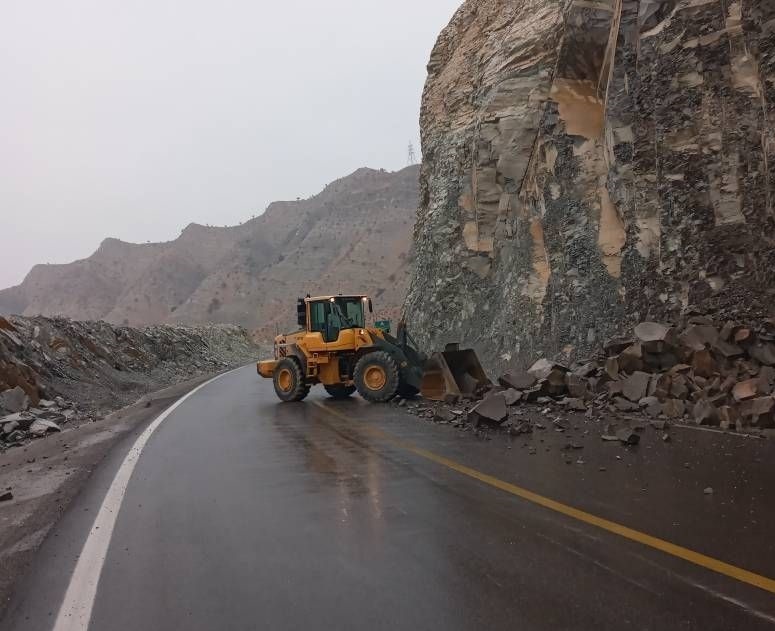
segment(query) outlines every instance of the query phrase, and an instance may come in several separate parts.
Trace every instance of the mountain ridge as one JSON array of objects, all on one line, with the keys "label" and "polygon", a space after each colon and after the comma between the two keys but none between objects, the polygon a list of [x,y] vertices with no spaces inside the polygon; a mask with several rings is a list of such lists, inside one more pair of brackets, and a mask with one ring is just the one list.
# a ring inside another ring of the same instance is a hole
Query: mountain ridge
[{"label": "mountain ridge", "polygon": [[33,267],[21,284],[0,291],[0,313],[18,313],[22,315],[61,315],[75,319],[102,320],[116,324],[137,326],[162,323],[193,324],[211,321],[237,323],[257,330],[259,336],[268,336],[277,328],[287,326],[294,298],[306,292],[364,291],[383,298],[381,313],[396,318],[402,300],[417,198],[418,166],[413,165],[395,172],[362,168],[325,186],[319,193],[306,199],[270,202],[263,214],[235,226],[212,227],[190,222],[174,240],[154,243],[131,243],[112,237],[105,238],[91,256],[64,264],[40,264]]}]

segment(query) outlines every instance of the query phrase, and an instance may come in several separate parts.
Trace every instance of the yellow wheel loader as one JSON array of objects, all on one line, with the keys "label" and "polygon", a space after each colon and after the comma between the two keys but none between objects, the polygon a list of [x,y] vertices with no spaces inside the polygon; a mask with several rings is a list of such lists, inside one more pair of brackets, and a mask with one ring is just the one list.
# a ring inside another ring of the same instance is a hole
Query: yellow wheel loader
[{"label": "yellow wheel loader", "polygon": [[306,397],[312,385],[321,384],[332,398],[345,398],[357,391],[364,399],[373,402],[385,402],[396,396],[412,397],[422,390],[424,395],[434,399],[471,394],[482,385],[489,383],[474,352],[449,349],[443,353],[434,353],[430,359],[416,348],[403,323],[399,324],[395,337],[391,336],[389,322],[383,320],[372,327],[366,326],[366,309],[373,311],[371,300],[366,295],[338,295],[300,298],[297,302],[297,321],[301,330],[277,336],[274,341],[274,359],[257,362],[257,371],[263,377],[273,379],[275,392],[283,402],[300,401]]}]

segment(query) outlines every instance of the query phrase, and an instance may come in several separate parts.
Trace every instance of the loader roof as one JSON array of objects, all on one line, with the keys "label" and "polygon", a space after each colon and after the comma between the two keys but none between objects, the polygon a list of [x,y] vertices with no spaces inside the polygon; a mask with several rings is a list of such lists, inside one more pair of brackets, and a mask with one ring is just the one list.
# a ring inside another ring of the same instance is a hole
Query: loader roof
[{"label": "loader roof", "polygon": [[314,301],[327,300],[339,298],[355,298],[362,299],[368,296],[364,294],[339,294],[337,295],[329,295],[309,297],[305,298],[305,300],[310,301]]}]

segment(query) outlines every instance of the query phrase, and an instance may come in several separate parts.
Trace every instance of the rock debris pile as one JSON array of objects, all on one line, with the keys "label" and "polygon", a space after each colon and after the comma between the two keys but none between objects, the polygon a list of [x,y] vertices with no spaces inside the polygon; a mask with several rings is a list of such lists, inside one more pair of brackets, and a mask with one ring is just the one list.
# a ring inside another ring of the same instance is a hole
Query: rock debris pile
[{"label": "rock debris pile", "polygon": [[98,420],[106,414],[136,400],[143,394],[198,375],[216,372],[228,366],[247,362],[259,354],[246,329],[229,325],[185,327],[181,326],[156,326],[139,329],[113,326],[103,322],[73,321],[65,318],[13,317],[0,317],[0,449],[60,430],[63,423]]},{"label": "rock debris pile", "polygon": [[[598,356],[569,366],[543,359],[536,361],[528,370],[508,370],[482,395],[467,403],[451,402],[433,407],[410,404],[410,412],[462,427],[499,426],[512,433],[530,432],[535,424],[519,417],[520,404],[554,405],[599,421],[608,418],[629,420],[628,427],[600,424],[602,439],[637,445],[638,431],[649,425],[662,432],[672,423],[693,424],[750,433],[759,433],[775,426],[775,320],[765,319],[753,327],[730,321],[720,324],[697,314],[680,327],[646,321],[635,326],[632,337],[618,337],[608,341]],[[664,432],[662,439],[667,442],[670,436]]]}]

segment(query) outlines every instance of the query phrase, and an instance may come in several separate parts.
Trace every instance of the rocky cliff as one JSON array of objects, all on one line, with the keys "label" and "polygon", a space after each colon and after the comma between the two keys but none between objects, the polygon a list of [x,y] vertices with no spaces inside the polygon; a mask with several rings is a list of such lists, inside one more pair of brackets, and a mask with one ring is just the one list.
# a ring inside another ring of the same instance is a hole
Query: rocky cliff
[{"label": "rocky cliff", "polygon": [[413,166],[394,173],[363,168],[327,186],[322,192],[306,200],[271,203],[263,215],[233,228],[189,225],[176,240],[166,243],[133,244],[107,238],[90,258],[63,265],[37,265],[20,286],[0,291],[0,313],[61,315],[76,319],[103,320],[115,324],[139,326],[151,323],[177,323],[230,322],[257,329],[260,338],[274,335],[275,329],[292,325],[295,315],[295,298],[308,292],[370,292],[380,315],[396,318],[407,287],[411,231],[417,204],[418,167]]},{"label": "rocky cliff", "polygon": [[747,0],[467,0],[441,34],[430,58],[421,114],[424,163],[421,172],[421,205],[415,230],[417,263],[407,300],[410,325],[423,342],[435,344],[458,339],[472,342],[492,367],[528,362],[543,354],[572,356],[588,351],[627,324],[643,319],[676,320],[693,311],[757,318],[772,311],[775,286],[775,3]]}]

